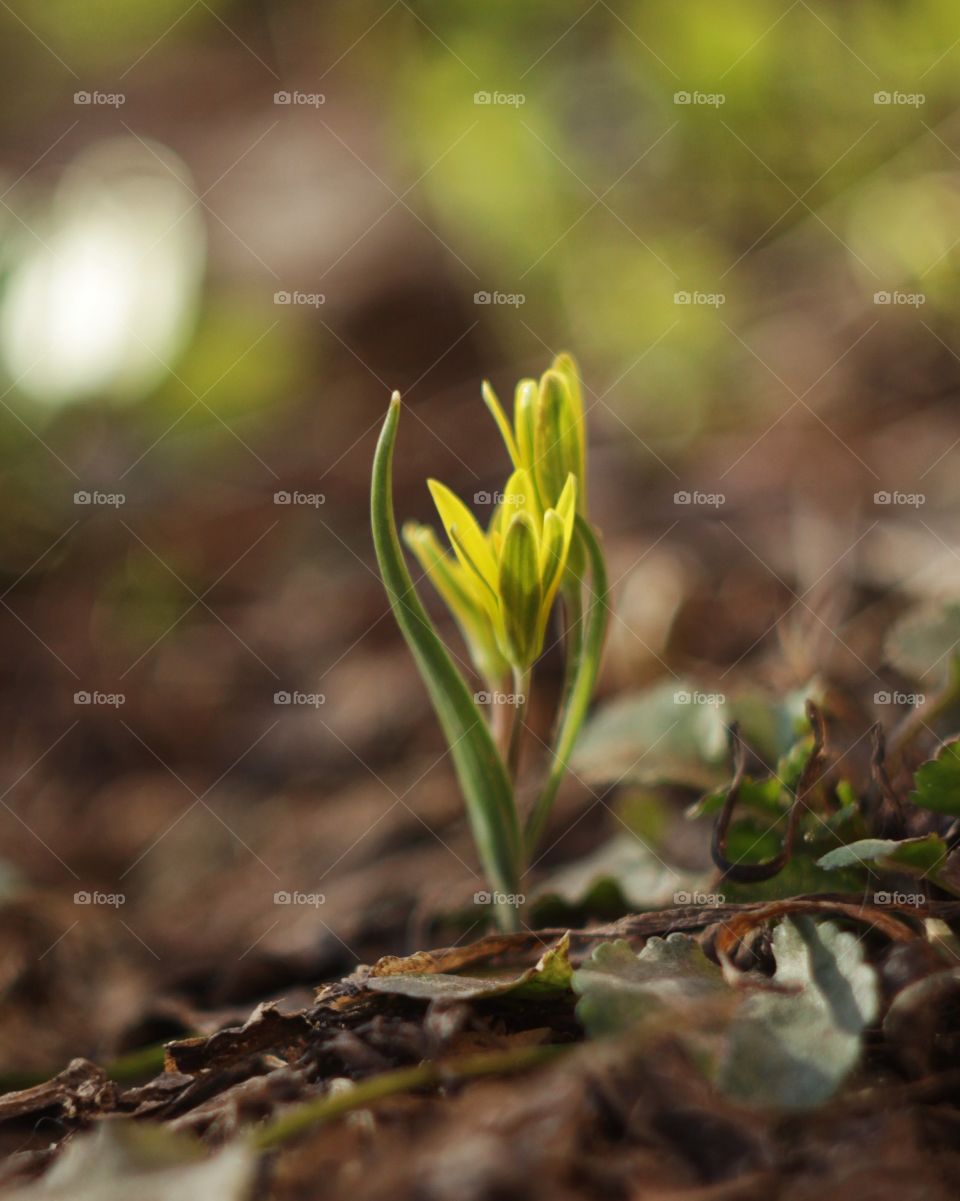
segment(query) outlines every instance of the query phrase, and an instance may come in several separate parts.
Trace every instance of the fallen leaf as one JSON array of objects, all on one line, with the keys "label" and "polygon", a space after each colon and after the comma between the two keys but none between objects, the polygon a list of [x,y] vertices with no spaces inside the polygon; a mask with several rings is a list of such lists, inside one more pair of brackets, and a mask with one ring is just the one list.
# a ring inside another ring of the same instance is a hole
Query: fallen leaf
[{"label": "fallen leaf", "polygon": [[548,949],[534,966],[527,969],[518,976],[512,974],[507,978],[469,976],[427,971],[415,972],[396,972],[385,975],[368,977],[365,987],[376,992],[427,1000],[475,1001],[508,996],[518,999],[549,997],[569,991],[572,975],[569,957],[569,935],[564,935],[554,948]]}]

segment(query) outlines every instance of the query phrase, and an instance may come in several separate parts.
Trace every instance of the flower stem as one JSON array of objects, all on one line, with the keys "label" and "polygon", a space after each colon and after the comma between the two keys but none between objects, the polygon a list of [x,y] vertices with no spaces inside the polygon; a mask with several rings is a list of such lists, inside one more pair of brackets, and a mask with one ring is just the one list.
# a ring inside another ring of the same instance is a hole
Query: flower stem
[{"label": "flower stem", "polygon": [[521,749],[523,740],[524,720],[532,678],[532,669],[528,668],[524,671],[515,670],[513,679],[514,701],[509,707],[511,712],[511,731],[506,758],[507,770],[511,780],[515,785],[518,775]]}]

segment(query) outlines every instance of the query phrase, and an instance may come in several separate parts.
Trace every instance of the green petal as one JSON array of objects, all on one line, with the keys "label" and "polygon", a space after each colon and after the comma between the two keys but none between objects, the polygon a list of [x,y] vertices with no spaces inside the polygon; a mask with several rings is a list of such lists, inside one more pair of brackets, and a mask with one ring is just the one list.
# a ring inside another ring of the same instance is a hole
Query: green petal
[{"label": "green petal", "polygon": [[572,469],[580,481],[579,500],[582,512],[585,502],[586,490],[586,475],[585,452],[586,441],[585,416],[579,367],[574,357],[568,352],[557,354],[551,368],[561,373],[567,380],[574,419],[577,430],[579,448],[578,465]]},{"label": "green petal", "polygon": [[496,395],[488,381],[483,381],[481,388],[482,396],[498,427],[514,466],[517,467],[521,466],[516,440],[505,413]]},{"label": "green petal", "polygon": [[569,473],[576,474],[582,461],[582,452],[576,415],[566,376],[551,369],[541,377],[534,434],[534,469],[541,501],[544,507],[556,506],[560,494]]},{"label": "green petal", "polygon": [[577,478],[570,474],[563,488],[557,508],[548,510],[544,517],[540,559],[540,569],[543,589],[541,613],[541,637],[565,568],[569,560],[576,514]]},{"label": "green petal", "polygon": [[519,512],[512,517],[504,535],[499,567],[499,585],[504,643],[503,649],[508,659],[520,670],[528,668],[536,658],[540,648],[538,636],[542,595],[540,576],[538,538],[534,522],[527,512]]}]

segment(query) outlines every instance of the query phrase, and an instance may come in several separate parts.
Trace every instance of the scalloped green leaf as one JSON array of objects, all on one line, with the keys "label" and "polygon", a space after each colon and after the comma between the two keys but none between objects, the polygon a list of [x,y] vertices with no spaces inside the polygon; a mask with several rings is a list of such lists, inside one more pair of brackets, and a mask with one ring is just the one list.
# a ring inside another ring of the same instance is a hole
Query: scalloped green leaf
[{"label": "scalloped green leaf", "polygon": [[865,960],[861,939],[831,922],[815,923],[807,918],[783,921],[774,931],[772,948],[777,965],[771,988],[768,981],[746,995],[732,1026],[727,1054],[718,1079],[725,1092],[742,1101],[791,1109],[810,1108],[828,1100],[859,1061],[864,1030],[875,1020],[879,1010],[879,987],[875,971]]},{"label": "scalloped green leaf", "polygon": [[592,1037],[614,1034],[639,1022],[667,1007],[672,1011],[730,994],[720,967],[708,960],[696,939],[681,933],[673,933],[665,938],[651,937],[638,955],[624,939],[596,947],[591,957],[573,976],[573,989],[581,998],[577,1006],[577,1016]]},{"label": "scalloped green leaf", "polygon": [[573,990],[580,995],[577,1016],[592,1036],[613,1035],[629,1030],[668,1031],[684,1040],[711,1078],[730,1096],[749,1104],[799,1110],[821,1104],[835,1092],[859,1061],[864,1030],[875,1020],[879,1009],[879,987],[875,971],[865,960],[861,940],[832,923],[802,919],[781,921],[774,932],[772,947],[777,967],[773,978],[743,974],[731,988],[722,970],[706,958],[697,940],[682,934],[650,939],[638,955],[625,940],[601,945],[573,977]]},{"label": "scalloped green leaf", "polygon": [[917,771],[914,782],[915,786],[909,797],[912,802],[921,807],[952,816],[960,816],[960,741],[945,744],[935,757],[922,764]]}]

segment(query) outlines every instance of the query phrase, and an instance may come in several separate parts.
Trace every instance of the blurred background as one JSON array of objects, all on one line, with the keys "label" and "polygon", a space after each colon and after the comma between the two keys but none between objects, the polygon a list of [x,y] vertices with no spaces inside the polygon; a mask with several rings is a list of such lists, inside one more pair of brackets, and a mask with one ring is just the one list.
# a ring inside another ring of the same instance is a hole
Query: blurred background
[{"label": "blurred background", "polygon": [[[960,13],[950,0],[773,0],[469,4],[459,0],[92,0],[2,4],[0,194],[0,712],[4,732],[0,789],[0,1069],[54,1070],[73,1054],[106,1056],[203,1025],[204,1017],[418,944],[438,909],[469,902],[481,882],[439,733],[375,576],[366,497],[376,431],[393,387],[406,399],[397,460],[397,514],[429,519],[425,476],[435,474],[468,498],[501,485],[507,462],[478,392],[486,375],[504,398],[564,348],[581,359],[588,407],[591,510],[607,541],[617,601],[602,687],[609,696],[684,674],[721,689],[746,676],[782,695],[818,674],[849,687],[876,684],[884,622],[913,603],[960,593],[955,505],[960,383]],[[558,811],[539,871],[590,850],[629,813],[574,779]],[[536,720],[546,727],[559,664],[547,659]],[[296,890],[316,903],[283,903]]]}]

